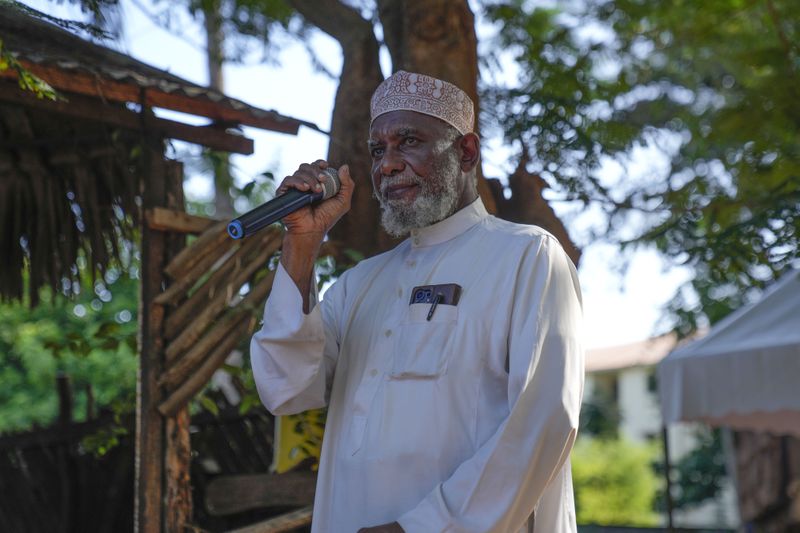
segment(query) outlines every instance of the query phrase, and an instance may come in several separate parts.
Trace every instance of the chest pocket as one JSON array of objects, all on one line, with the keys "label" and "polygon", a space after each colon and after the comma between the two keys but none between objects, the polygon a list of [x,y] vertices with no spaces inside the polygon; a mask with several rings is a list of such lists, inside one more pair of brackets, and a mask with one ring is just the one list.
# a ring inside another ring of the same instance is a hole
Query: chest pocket
[{"label": "chest pocket", "polygon": [[392,380],[425,379],[433,379],[446,373],[448,364],[455,341],[458,312],[457,306],[439,304],[430,320],[426,320],[432,306],[428,303],[410,304],[408,314],[400,326],[398,339],[396,340],[392,365],[388,378]]}]

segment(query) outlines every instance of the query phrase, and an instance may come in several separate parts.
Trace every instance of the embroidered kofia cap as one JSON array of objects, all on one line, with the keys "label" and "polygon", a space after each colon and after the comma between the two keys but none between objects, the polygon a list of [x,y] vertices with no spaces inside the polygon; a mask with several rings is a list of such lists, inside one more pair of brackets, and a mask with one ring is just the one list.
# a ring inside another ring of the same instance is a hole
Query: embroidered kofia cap
[{"label": "embroidered kofia cap", "polygon": [[371,124],[378,116],[392,111],[403,110],[413,111],[436,117],[450,124],[462,134],[472,132],[474,127],[474,104],[466,93],[451,83],[426,75],[402,71],[398,71],[381,83],[375,91],[371,100]]}]

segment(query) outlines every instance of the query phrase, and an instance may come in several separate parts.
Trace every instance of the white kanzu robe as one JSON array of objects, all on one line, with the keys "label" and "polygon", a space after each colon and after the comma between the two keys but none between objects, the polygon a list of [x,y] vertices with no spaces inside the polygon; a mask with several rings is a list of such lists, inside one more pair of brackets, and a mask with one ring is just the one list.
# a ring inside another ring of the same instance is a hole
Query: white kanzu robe
[{"label": "white kanzu robe", "polygon": [[[584,379],[580,290],[574,266],[554,237],[537,227],[514,224],[489,216],[479,199],[447,219],[418,231],[391,251],[366,260],[342,275],[307,316],[302,312],[302,298],[295,284],[280,265],[266,306],[264,325],[251,341],[252,366],[261,399],[273,414],[286,415],[329,404],[313,517],[313,532],[354,533],[360,528],[398,521],[406,532],[510,532],[563,533],[576,531],[572,484],[568,457],[576,435]],[[463,290],[457,306],[439,304],[429,321],[430,303],[410,304],[412,290],[421,285],[459,284]]]}]

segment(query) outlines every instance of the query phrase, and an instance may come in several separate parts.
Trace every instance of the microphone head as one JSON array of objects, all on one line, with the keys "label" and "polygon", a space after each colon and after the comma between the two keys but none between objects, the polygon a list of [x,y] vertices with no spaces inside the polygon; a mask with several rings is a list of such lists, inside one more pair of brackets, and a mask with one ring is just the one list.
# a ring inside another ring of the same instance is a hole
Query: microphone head
[{"label": "microphone head", "polygon": [[341,183],[338,172],[335,168],[329,167],[322,171],[328,178],[321,183],[323,191],[322,201],[326,200],[336,195],[340,189]]}]

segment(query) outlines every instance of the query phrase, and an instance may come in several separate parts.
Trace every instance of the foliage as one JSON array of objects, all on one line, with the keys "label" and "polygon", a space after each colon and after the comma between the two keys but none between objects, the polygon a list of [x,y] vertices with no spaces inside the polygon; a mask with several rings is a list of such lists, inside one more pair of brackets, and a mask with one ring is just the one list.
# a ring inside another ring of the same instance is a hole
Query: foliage
[{"label": "foliage", "polygon": [[657,452],[653,446],[635,444],[619,439],[594,439],[585,437],[578,440],[572,454],[572,468],[575,490],[577,521],[581,524],[644,526],[655,525],[659,520],[653,509],[658,483],[650,465]]},{"label": "foliage", "polygon": [[[91,434],[85,436],[81,441],[81,448],[91,453],[96,457],[101,457],[105,455],[120,443],[123,438],[129,434],[130,421],[124,421],[123,412],[120,410],[115,410],[113,423],[106,426]],[[125,411],[131,411],[126,406]]]},{"label": "foliage", "polygon": [[[485,12],[499,27],[497,50],[510,51],[519,65],[520,79],[518,85],[486,88],[487,115],[531,158],[533,170],[538,171],[563,198],[603,209],[608,223],[597,231],[627,245],[653,245],[675,262],[693,267],[696,278],[674,298],[668,309],[679,333],[686,335],[703,323],[717,321],[798,258],[800,219],[800,114],[798,77],[800,70],[800,4],[792,0],[689,2],[622,0],[595,0],[560,4],[562,11],[538,8],[522,2],[490,3]],[[662,172],[653,166],[643,181],[629,175],[609,184],[603,177],[603,165],[614,159],[627,171],[632,161],[630,153],[646,148],[667,157],[669,167]]]},{"label": "foliage", "polygon": [[[19,10],[30,16],[34,17],[59,26],[64,29],[75,32],[85,32],[93,37],[103,39],[111,37],[111,35],[102,29],[101,24],[89,23],[79,21],[62,19],[51,15],[28,6],[16,0],[0,0],[0,7],[7,7]],[[99,22],[102,22],[102,13],[118,5],[118,0],[69,0],[71,3],[80,5],[82,11],[92,13]]]},{"label": "foliage", "polygon": [[259,61],[274,61],[275,55],[280,49],[280,41],[277,36],[283,34],[295,35],[303,32],[303,26],[285,1],[281,0],[182,0],[178,1],[154,0],[152,10],[146,13],[154,23],[178,35],[182,35],[184,19],[180,15],[186,12],[203,23],[207,16],[216,16],[224,42],[221,61],[232,63],[242,63],[248,60],[254,52],[260,53]]},{"label": "foliage", "polygon": [[0,433],[28,429],[32,424],[45,425],[54,420],[59,410],[55,384],[56,375],[61,371],[70,377],[75,399],[75,420],[85,419],[87,399],[87,387],[91,386],[96,409],[112,409],[118,412],[131,411],[135,396],[136,370],[136,307],[138,280],[109,268],[103,281],[84,279],[84,286],[94,287],[94,291],[80,293],[73,299],[58,294],[50,303],[31,308],[24,302],[0,303],[0,380],[3,384],[0,394]]},{"label": "foliage", "polygon": [[48,83],[31,72],[22,65],[4,46],[2,39],[0,39],[0,71],[11,69],[15,70],[17,74],[19,87],[23,90],[32,91],[39,99],[46,98],[52,100],[56,100],[57,94],[53,88]]},{"label": "foliage", "polygon": [[672,501],[676,509],[691,508],[716,497],[720,493],[726,474],[725,459],[721,439],[721,433],[719,429],[702,428],[698,430],[696,434],[698,445],[673,465],[673,479],[677,490]]},{"label": "foliage", "polygon": [[594,387],[591,398],[584,402],[581,409],[580,426],[580,434],[600,439],[616,439],[619,435],[619,428],[622,417],[620,409],[614,397],[606,389],[599,387]]}]

